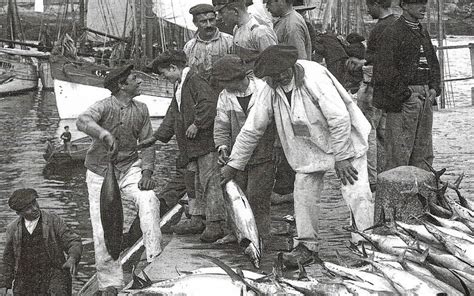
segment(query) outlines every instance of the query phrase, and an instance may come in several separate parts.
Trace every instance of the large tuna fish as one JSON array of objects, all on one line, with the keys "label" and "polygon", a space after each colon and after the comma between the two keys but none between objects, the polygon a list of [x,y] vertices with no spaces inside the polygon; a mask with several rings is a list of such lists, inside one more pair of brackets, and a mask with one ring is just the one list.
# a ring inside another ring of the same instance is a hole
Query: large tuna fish
[{"label": "large tuna fish", "polygon": [[234,180],[232,180],[226,183],[224,193],[226,206],[231,222],[232,227],[240,246],[244,249],[246,254],[250,257],[253,264],[256,268],[259,268],[261,256],[261,249],[260,236],[259,236],[255,220],[252,210],[244,193]]},{"label": "large tuna fish", "polygon": [[101,189],[100,200],[100,213],[106,247],[110,255],[114,260],[118,259],[120,255],[123,233],[123,211],[120,191],[118,183],[116,179],[114,165],[110,160],[107,170]]}]

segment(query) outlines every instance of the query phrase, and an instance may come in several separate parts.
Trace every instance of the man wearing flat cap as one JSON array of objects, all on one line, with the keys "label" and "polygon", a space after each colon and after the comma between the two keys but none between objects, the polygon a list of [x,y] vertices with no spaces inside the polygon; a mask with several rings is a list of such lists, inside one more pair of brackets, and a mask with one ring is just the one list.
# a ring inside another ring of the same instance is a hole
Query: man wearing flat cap
[{"label": "man wearing flat cap", "polygon": [[86,155],[85,164],[87,169],[86,178],[89,198],[91,221],[93,229],[94,247],[99,290],[114,295],[123,285],[123,271],[119,260],[113,260],[106,249],[100,215],[100,198],[101,188],[109,161],[113,162],[122,198],[127,200],[136,205],[140,221],[140,227],[143,233],[147,261],[152,262],[161,252],[161,236],[159,211],[160,207],[158,199],[155,195],[153,189],[155,185],[152,176],[154,170],[155,152],[153,147],[142,149],[140,159],[136,150],[137,142],[151,137],[153,133],[147,106],[133,99],[139,94],[139,86],[141,81],[132,70],[132,65],[111,70],[105,78],[104,87],[111,91],[111,96],[95,103],[79,116],[76,123],[78,129],[93,138],[93,142]]},{"label": "man wearing flat cap", "polygon": [[9,224],[6,231],[6,242],[3,257],[4,270],[3,275],[3,285],[0,289],[0,295],[6,295],[9,288],[13,290],[14,295],[72,295],[72,277],[75,273],[82,254],[82,245],[80,237],[69,228],[61,217],[53,213],[41,210],[37,201],[38,194],[33,188],[15,190],[7,202],[11,209],[15,211],[19,217]]},{"label": "man wearing flat cap", "polygon": [[[297,267],[299,262],[303,264],[310,262],[318,251],[318,229],[320,213],[319,205],[325,172],[334,168],[342,183],[341,190],[343,198],[349,206],[360,229],[365,229],[373,225],[374,204],[368,181],[366,152],[368,135],[370,131],[370,125],[344,88],[326,68],[315,62],[297,59],[298,55],[296,48],[284,45],[276,45],[268,48],[256,60],[254,70],[255,76],[269,78],[268,84],[258,91],[253,108],[235,141],[229,160],[221,172],[224,182],[234,177],[238,171],[243,171],[260,139],[271,122],[275,122],[283,150],[292,169],[296,171],[294,190],[294,202],[297,231],[298,235],[295,239],[295,248],[289,253],[283,255],[283,262],[288,267]],[[352,239],[356,242],[361,238],[354,235]]]},{"label": "man wearing flat cap", "polygon": [[269,27],[260,23],[252,16],[248,13],[246,3],[242,0],[219,0],[220,3],[215,5],[215,9],[218,13],[218,16],[221,17],[226,24],[234,28],[233,33],[233,37],[234,51],[244,62],[249,64],[249,68],[253,66],[253,61],[255,60],[259,53],[269,46],[276,45],[278,41],[274,31]]},{"label": "man wearing flat cap", "polygon": [[185,220],[171,227],[176,234],[194,234],[201,233],[200,239],[205,242],[214,242],[224,236],[222,225],[225,215],[224,203],[222,189],[220,185],[219,169],[217,160],[218,156],[214,143],[213,135],[214,119],[216,114],[217,94],[203,77],[190,67],[186,67],[185,55],[183,51],[170,50],[158,56],[153,63],[153,71],[164,76],[168,81],[175,85],[175,93],[164,119],[165,124],[160,126],[151,138],[140,143],[141,147],[151,145],[158,140],[167,143],[175,135],[181,157],[187,166],[187,170],[195,172],[195,198],[189,200],[189,211],[192,219]]},{"label": "man wearing flat cap", "polygon": [[208,4],[199,4],[190,8],[189,13],[193,15],[193,22],[198,29],[194,37],[186,43],[183,49],[187,57],[188,64],[193,70],[201,75],[206,79],[209,80],[212,66],[215,61],[221,57],[233,52],[232,36],[228,34],[219,31],[216,25],[216,14],[212,5]]},{"label": "man wearing flat cap", "polygon": [[[213,76],[223,89],[219,96],[214,127],[214,141],[219,153],[219,160],[222,165],[226,163],[228,156],[232,150],[237,136],[245,122],[248,115],[254,107],[257,94],[265,85],[264,81],[252,75],[246,74],[247,67],[237,55],[228,55],[217,61],[213,68]],[[265,130],[254,151],[243,171],[239,171],[235,176],[235,180],[245,193],[254,214],[258,231],[262,238],[264,244],[268,242],[270,234],[270,198],[273,186],[274,175],[273,154],[273,148],[275,137],[275,129],[274,124],[270,124]]]},{"label": "man wearing flat cap", "polygon": [[432,143],[432,124],[433,118],[432,107],[436,98],[441,92],[441,79],[439,62],[429,34],[419,21],[424,18],[427,10],[427,0],[401,0],[402,16],[383,31],[380,40],[380,48],[375,57],[373,79],[374,83],[373,106],[386,111],[385,146],[385,171],[400,166],[415,166],[427,170],[429,169],[425,162],[432,164],[434,157]]}]

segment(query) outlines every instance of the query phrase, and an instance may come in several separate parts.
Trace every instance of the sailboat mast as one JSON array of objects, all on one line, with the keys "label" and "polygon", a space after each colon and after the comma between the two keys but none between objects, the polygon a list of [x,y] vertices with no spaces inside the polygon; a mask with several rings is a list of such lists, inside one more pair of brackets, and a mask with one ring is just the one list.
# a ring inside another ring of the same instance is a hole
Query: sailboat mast
[{"label": "sailboat mast", "polygon": [[[443,11],[444,13],[444,0],[437,0],[437,4],[438,4],[437,8],[438,14],[437,16],[438,20],[438,36],[437,34],[438,47],[442,47],[443,46],[444,34]],[[441,77],[441,81],[444,81],[444,53],[443,49],[438,49],[438,61],[439,59]],[[444,109],[446,104],[445,99],[444,85],[443,85],[440,98],[440,109]]]}]

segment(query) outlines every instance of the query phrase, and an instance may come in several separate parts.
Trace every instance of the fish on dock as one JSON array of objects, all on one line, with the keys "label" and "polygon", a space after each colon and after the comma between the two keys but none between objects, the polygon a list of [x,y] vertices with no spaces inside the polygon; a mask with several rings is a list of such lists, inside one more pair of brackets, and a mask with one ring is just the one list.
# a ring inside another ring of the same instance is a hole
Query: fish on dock
[{"label": "fish on dock", "polygon": [[253,213],[249,203],[244,193],[234,180],[231,180],[224,185],[224,188],[225,205],[231,221],[231,225],[236,236],[239,244],[244,250],[245,254],[249,256],[253,264],[256,268],[260,268],[261,252],[261,241]]}]

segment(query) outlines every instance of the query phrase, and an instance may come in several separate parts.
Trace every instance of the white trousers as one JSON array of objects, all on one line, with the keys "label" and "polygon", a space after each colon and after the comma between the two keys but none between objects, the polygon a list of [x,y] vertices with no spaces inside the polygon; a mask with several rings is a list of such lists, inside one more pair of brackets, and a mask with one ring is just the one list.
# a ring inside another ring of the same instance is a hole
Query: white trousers
[{"label": "white trousers", "polygon": [[[324,176],[325,172],[315,172],[313,173],[296,173],[294,192],[294,207],[297,232],[297,236],[294,240],[294,247],[300,243],[304,244],[308,249],[315,252],[319,252],[319,231],[320,203],[321,196],[324,186]],[[373,225],[374,217],[374,199],[370,190],[367,166],[367,155],[354,159],[351,163],[358,172],[358,180],[352,185],[341,185],[341,193],[346,203],[353,213],[357,226],[361,230],[365,229]],[[352,241],[357,242],[362,238],[358,235],[352,233]]]},{"label": "white trousers", "polygon": [[[161,236],[159,210],[159,201],[153,190],[142,191],[138,187],[138,183],[142,177],[141,168],[141,159],[133,164],[131,168],[126,172],[121,174],[118,180],[119,187],[121,191],[122,200],[124,212],[124,225],[129,225],[131,221],[135,217],[133,204],[138,211],[140,220],[140,226],[143,233],[144,244],[146,251],[147,261],[150,262],[161,253]],[[88,189],[90,209],[91,222],[93,229],[94,246],[96,267],[98,278],[99,290],[103,290],[107,287],[112,286],[119,288],[123,287],[123,273],[119,258],[118,260],[113,260],[106,249],[101,221],[100,208],[100,194],[101,188],[104,178],[96,174],[91,171],[87,170],[86,179]]]}]

